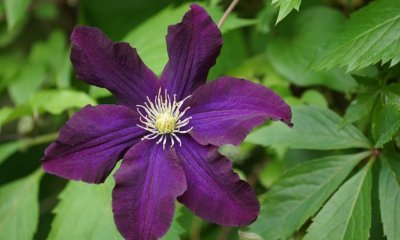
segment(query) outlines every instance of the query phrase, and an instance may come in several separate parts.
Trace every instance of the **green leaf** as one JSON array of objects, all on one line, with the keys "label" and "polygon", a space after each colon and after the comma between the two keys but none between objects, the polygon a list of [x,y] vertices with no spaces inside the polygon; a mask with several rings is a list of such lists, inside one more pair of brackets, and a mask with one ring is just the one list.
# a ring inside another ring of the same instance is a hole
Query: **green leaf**
[{"label": "green leaf", "polygon": [[335,69],[317,72],[309,67],[313,60],[316,53],[323,45],[330,36],[339,30],[345,19],[340,12],[326,7],[314,7],[303,11],[290,21],[282,23],[279,27],[276,36],[267,46],[267,54],[269,61],[276,71],[288,80],[295,84],[300,86],[323,85],[338,91],[346,92],[356,87],[356,82],[349,74],[345,74],[344,70],[340,69]]},{"label": "green leaf", "polygon": [[21,143],[17,141],[13,142],[11,142],[5,143],[0,145],[0,164],[5,161],[9,157],[20,149],[21,145]]},{"label": "green leaf", "polygon": [[308,232],[304,238],[304,240],[319,240],[323,239],[336,240],[348,240],[369,239],[369,230],[371,226],[371,193],[372,179],[370,169],[373,161],[370,161],[367,165],[340,187],[339,189],[331,198],[313,220],[313,222],[308,230]]},{"label": "green leaf", "polygon": [[9,119],[13,112],[13,108],[9,107],[2,107],[0,110],[0,131],[2,126],[2,125],[7,122],[8,118]]},{"label": "green leaf", "polygon": [[33,239],[34,234],[38,225],[39,213],[38,194],[40,179],[42,175],[42,171],[38,170],[30,176],[23,178],[0,187],[0,239]]},{"label": "green leaf", "polygon": [[250,231],[260,234],[265,239],[273,240],[274,239],[286,239],[291,236],[293,232],[297,230],[313,215],[318,211],[323,204],[339,186],[345,179],[352,170],[361,160],[369,155],[369,152],[352,155],[344,155],[327,157],[307,162],[291,169],[286,173],[273,185],[271,190],[264,197],[265,201],[261,206],[261,212],[258,220],[250,227]]},{"label": "green leaf", "polygon": [[296,106],[291,109],[293,114],[292,121],[295,127],[289,128],[281,122],[273,122],[271,125],[259,128],[248,135],[245,141],[265,146],[276,145],[289,146],[295,149],[314,149],[319,150],[336,149],[359,148],[370,148],[371,145],[368,139],[356,128],[351,124],[339,129],[339,125],[342,120],[337,114],[330,110],[314,106],[302,106]]},{"label": "green leaf", "polygon": [[[185,4],[176,8],[170,7],[166,8],[144,22],[128,34],[123,41],[129,42],[133,47],[137,48],[138,53],[146,64],[150,68],[158,75],[161,73],[168,59],[165,38],[168,26],[180,22],[183,16],[189,9],[189,4]],[[237,18],[234,14],[227,19],[222,28],[222,33],[225,33],[236,28],[250,25],[256,23],[256,21],[251,21]],[[206,7],[214,21],[218,21],[218,17],[222,15],[222,11],[219,9],[210,7]]]},{"label": "green leaf", "polygon": [[272,3],[274,5],[277,7],[279,7],[279,12],[278,17],[276,23],[278,23],[283,19],[294,9],[295,9],[298,11],[299,11],[301,0],[273,0]]},{"label": "green leaf", "polygon": [[221,50],[220,55],[218,56],[216,64],[211,69],[208,75],[208,79],[212,80],[222,75],[226,75],[227,71],[236,67],[242,63],[246,58],[248,54],[246,50],[246,42],[244,37],[242,33],[238,31],[232,31],[228,33],[224,34],[223,39],[224,37],[224,43]]},{"label": "green leaf", "polygon": [[36,42],[33,46],[29,58],[30,62],[37,64],[45,65],[50,74],[52,80],[61,88],[69,86],[70,76],[72,65],[69,58],[69,54],[70,50],[67,48],[66,37],[63,31],[58,30],[54,30],[47,39],[46,41]]},{"label": "green leaf", "polygon": [[324,96],[321,92],[314,90],[307,90],[302,94],[301,99],[302,102],[307,104],[319,106],[325,108],[329,107],[328,106],[328,103]]},{"label": "green leaf", "polygon": [[16,77],[9,87],[9,93],[11,97],[15,104],[20,105],[26,102],[34,93],[34,92],[40,88],[45,79],[45,75],[46,71],[45,65],[41,64],[28,63],[27,65],[23,66],[20,73]]},{"label": "green leaf", "polygon": [[21,66],[24,62],[19,54],[14,53],[8,54],[2,53],[0,56],[0,66],[2,66],[0,69],[0,92],[5,88],[9,86],[15,78],[19,71],[21,71]]},{"label": "green leaf", "polygon": [[[388,240],[395,240],[400,239],[400,232],[399,228],[400,216],[400,176],[399,155],[391,155],[389,156],[383,156],[381,159],[381,167],[379,179],[379,193],[380,203],[381,217],[382,219],[384,232]],[[398,168],[393,168],[396,163]]]},{"label": "green leaf", "polygon": [[9,30],[14,29],[15,26],[20,22],[21,22],[24,17],[26,17],[26,13],[28,8],[31,1],[32,0],[5,0],[5,7],[6,13],[7,25]]},{"label": "green leaf", "polygon": [[86,94],[86,93],[73,90],[41,90],[43,91],[38,91],[24,104],[14,108],[6,107],[0,109],[0,127],[5,124],[24,116],[30,116],[44,112],[47,112],[56,115],[61,113],[69,109],[74,108],[81,108],[89,104],[96,105],[96,101]]},{"label": "green leaf", "polygon": [[22,105],[14,108],[8,107],[4,107],[0,109],[0,128],[4,125],[8,123],[21,117],[33,114],[32,111],[29,106],[25,105]]},{"label": "green leaf", "polygon": [[94,105],[97,103],[93,99],[86,94],[87,93],[71,90],[43,90],[36,93],[29,101],[30,106],[34,112],[44,112],[42,111],[48,112],[52,114],[59,114],[68,109],[73,108],[79,108],[83,107],[89,104]]},{"label": "green leaf", "polygon": [[354,13],[346,23],[341,31],[331,37],[331,38],[318,54],[313,66],[317,69],[328,69],[337,66],[347,66],[347,70],[351,71],[355,69],[359,69],[378,62],[386,63],[392,59],[391,65],[397,64],[400,60],[400,1],[386,0],[378,0],[370,3],[370,4]]},{"label": "green leaf", "polygon": [[[90,240],[105,239],[109,240],[114,239],[123,239],[119,233],[115,225],[112,210],[112,201],[111,197],[114,181],[113,177],[108,177],[105,183],[97,185],[81,182],[71,181],[59,196],[60,201],[54,210],[56,217],[52,223],[51,230],[47,239],[50,240],[60,240],[81,239]],[[173,222],[168,233],[164,236],[163,240],[178,240],[180,235],[185,231],[177,221],[181,215],[181,206],[177,206]]]},{"label": "green leaf", "polygon": [[259,176],[259,180],[262,186],[266,187],[264,188],[269,188],[278,180],[281,175],[283,171],[283,162],[279,160],[272,158],[273,159],[268,159],[268,161],[264,167],[260,170]]},{"label": "green leaf", "polygon": [[55,216],[48,238],[48,240],[58,240],[83,239],[88,240],[93,239],[105,239],[109,240],[114,239],[123,239],[116,228],[113,217],[111,199],[111,194],[114,183],[112,177],[109,177],[105,183],[99,185],[89,184],[82,182],[71,181],[59,196],[60,201],[54,210]]},{"label": "green leaf", "polygon": [[385,104],[389,105],[393,104],[394,105],[400,105],[400,84],[398,83],[391,83],[387,85],[382,89],[382,94],[383,100]]},{"label": "green leaf", "polygon": [[374,106],[374,104],[376,100],[379,95],[379,92],[374,89],[370,89],[370,90],[364,93],[362,93],[358,94],[355,100],[353,100],[347,109],[341,125],[343,126],[349,123],[351,123],[363,118],[370,114]]},{"label": "green leaf", "polygon": [[166,234],[162,239],[165,240],[181,240],[180,235],[184,233],[185,231],[185,229],[180,225],[179,220],[179,219],[182,215],[182,205],[177,204],[175,212],[173,221],[170,228]]},{"label": "green leaf", "polygon": [[380,148],[386,143],[390,141],[395,133],[399,130],[400,126],[400,110],[398,106],[394,105],[384,105],[377,114],[374,115],[372,127],[372,131],[373,135],[376,140],[375,147]]}]

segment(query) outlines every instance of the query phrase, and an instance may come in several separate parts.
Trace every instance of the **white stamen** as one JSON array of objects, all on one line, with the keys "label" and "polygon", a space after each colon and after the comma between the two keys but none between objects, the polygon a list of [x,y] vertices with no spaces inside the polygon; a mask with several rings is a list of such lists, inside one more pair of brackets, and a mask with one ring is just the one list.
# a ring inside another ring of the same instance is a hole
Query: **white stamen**
[{"label": "white stamen", "polygon": [[162,143],[164,150],[169,136],[171,144],[170,147],[174,146],[176,140],[181,147],[182,143],[178,134],[185,134],[191,131],[194,127],[184,130],[180,130],[188,125],[192,117],[187,117],[183,119],[182,118],[190,107],[186,107],[182,112],[180,109],[184,103],[190,96],[187,97],[180,101],[177,101],[177,96],[175,93],[172,98],[168,94],[166,89],[163,96],[161,88],[160,88],[152,103],[149,97],[146,97],[147,101],[142,104],[144,105],[137,105],[137,111],[140,116],[140,124],[136,125],[150,133],[146,135],[140,140],[150,140],[158,138],[156,144]]}]

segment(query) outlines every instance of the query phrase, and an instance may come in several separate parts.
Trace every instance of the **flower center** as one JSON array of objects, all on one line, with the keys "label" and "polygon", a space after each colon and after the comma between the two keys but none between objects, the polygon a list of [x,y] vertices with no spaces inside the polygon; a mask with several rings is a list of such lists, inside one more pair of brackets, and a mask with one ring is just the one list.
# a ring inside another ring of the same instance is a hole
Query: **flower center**
[{"label": "flower center", "polygon": [[164,134],[167,133],[172,133],[175,128],[175,126],[177,119],[169,113],[162,113],[156,117],[155,127],[159,130],[159,132]]},{"label": "flower center", "polygon": [[150,133],[146,135],[141,140],[158,138],[156,144],[163,143],[163,150],[169,138],[172,148],[176,140],[181,147],[181,144],[179,134],[185,134],[192,130],[192,127],[185,130],[181,129],[188,125],[191,117],[184,118],[185,112],[191,107],[188,107],[181,112],[181,108],[185,100],[187,100],[190,96],[180,101],[176,101],[176,94],[174,94],[173,99],[171,99],[166,90],[163,96],[160,89],[157,95],[152,102],[148,96],[147,101],[142,105],[137,105],[137,110],[140,115],[140,120],[141,124],[136,125]]}]

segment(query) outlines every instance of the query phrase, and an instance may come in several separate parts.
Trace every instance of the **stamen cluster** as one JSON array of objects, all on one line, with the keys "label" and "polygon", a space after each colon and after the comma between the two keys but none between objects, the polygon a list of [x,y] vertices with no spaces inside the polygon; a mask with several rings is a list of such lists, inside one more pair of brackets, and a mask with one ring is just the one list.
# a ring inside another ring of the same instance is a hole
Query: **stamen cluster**
[{"label": "stamen cluster", "polygon": [[176,99],[177,95],[174,93],[172,101],[166,89],[163,96],[161,88],[152,102],[148,96],[147,101],[142,105],[137,105],[137,111],[140,115],[140,122],[143,124],[137,124],[137,126],[151,133],[144,136],[141,140],[158,138],[157,144],[163,143],[163,149],[164,149],[169,137],[172,148],[175,143],[175,139],[181,147],[181,141],[178,134],[185,134],[192,130],[192,127],[186,130],[180,130],[184,127],[188,125],[190,120],[193,117],[187,117],[183,119],[184,113],[191,107],[186,107],[182,112],[180,109],[185,101],[191,96],[189,96],[180,101]]}]

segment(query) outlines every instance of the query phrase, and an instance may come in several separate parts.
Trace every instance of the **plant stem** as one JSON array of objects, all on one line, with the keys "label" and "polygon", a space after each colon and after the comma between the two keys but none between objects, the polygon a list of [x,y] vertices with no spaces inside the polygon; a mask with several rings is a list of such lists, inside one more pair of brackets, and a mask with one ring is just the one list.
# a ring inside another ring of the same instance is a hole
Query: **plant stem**
[{"label": "plant stem", "polygon": [[35,145],[38,145],[46,143],[53,141],[57,138],[58,134],[57,132],[53,133],[50,133],[38,136],[33,138],[23,139],[22,138],[21,148],[25,149]]},{"label": "plant stem", "polygon": [[235,7],[239,1],[240,0],[233,0],[219,21],[217,25],[220,29],[221,28],[223,24],[229,15]]}]

